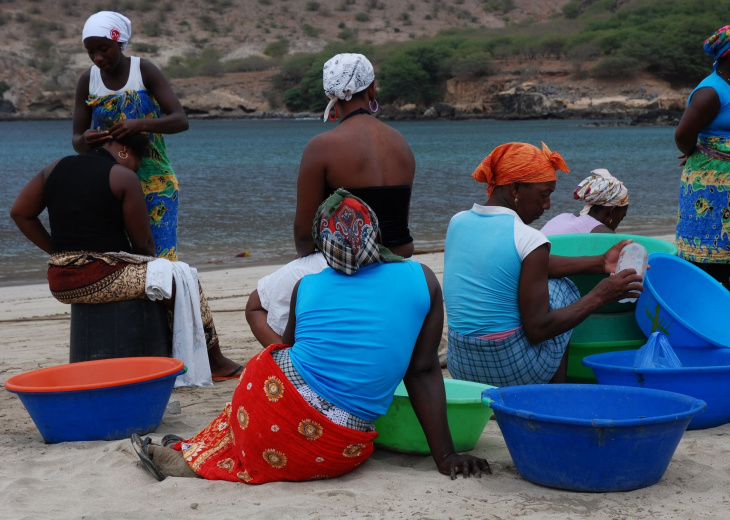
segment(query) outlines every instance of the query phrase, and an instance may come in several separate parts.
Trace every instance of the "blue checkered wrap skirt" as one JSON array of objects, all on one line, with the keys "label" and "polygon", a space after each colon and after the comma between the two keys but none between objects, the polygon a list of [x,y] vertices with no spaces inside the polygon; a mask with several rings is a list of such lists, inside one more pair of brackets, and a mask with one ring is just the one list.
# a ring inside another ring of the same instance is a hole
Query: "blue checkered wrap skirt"
[{"label": "blue checkered wrap skirt", "polygon": [[[448,337],[447,366],[452,378],[477,382],[499,387],[549,382],[557,371],[571,336],[572,330],[537,344],[530,344],[521,326],[517,331],[510,336],[501,340],[490,340],[464,336],[449,328]],[[581,297],[573,281],[566,278],[548,280],[551,310],[572,304]]]}]

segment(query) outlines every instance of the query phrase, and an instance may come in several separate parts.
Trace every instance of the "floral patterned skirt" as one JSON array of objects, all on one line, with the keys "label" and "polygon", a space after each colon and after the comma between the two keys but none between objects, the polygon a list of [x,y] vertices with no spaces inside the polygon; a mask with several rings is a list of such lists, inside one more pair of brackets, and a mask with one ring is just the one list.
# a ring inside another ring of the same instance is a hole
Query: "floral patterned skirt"
[{"label": "floral patterned skirt", "polygon": [[271,355],[272,351],[286,346],[272,345],[249,361],[234,392],[232,400],[215,420],[193,438],[175,444],[174,449],[181,451],[191,468],[202,477],[212,480],[224,480],[256,484],[278,481],[302,481],[338,477],[353,470],[364,462],[373,452],[373,441],[377,436],[376,432],[359,431],[336,424],[308,404],[286,377]]},{"label": "floral patterned skirt", "polygon": [[718,137],[700,139],[696,150],[688,159],[684,168],[679,191],[679,212],[676,230],[676,241],[680,257],[696,263],[730,263],[730,140]]}]

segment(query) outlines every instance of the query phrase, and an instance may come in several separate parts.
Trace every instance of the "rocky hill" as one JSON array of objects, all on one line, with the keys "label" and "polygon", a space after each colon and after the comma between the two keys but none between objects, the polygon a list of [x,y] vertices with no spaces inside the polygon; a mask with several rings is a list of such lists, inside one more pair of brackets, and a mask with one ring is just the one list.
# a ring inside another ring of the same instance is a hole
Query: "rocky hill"
[{"label": "rocky hill", "polygon": [[[549,24],[569,0],[336,0],[332,1],[274,0],[123,0],[111,7],[89,0],[0,0],[0,119],[63,118],[71,117],[76,79],[91,64],[81,44],[81,30],[88,15],[101,9],[116,9],[132,19],[132,40],[126,54],[141,55],[163,68],[179,57],[205,54],[206,49],[214,49],[222,63],[258,56],[267,58],[272,68],[250,72],[225,73],[217,69],[210,74],[170,80],[175,90],[191,117],[260,117],[268,115],[285,116],[287,111],[272,95],[271,77],[277,74],[277,60],[270,58],[273,43],[286,41],[285,54],[321,51],[329,42],[346,40],[382,44],[428,37],[451,27],[495,30],[510,24]],[[632,118],[654,110],[681,110],[687,92],[673,90],[668,83],[643,73],[630,80],[592,79],[571,61],[538,57],[530,60],[508,59],[494,60],[494,74],[480,78],[452,78],[445,84],[443,100],[430,106],[407,105],[384,107],[385,115],[392,117],[489,117],[512,118],[558,117]]]}]

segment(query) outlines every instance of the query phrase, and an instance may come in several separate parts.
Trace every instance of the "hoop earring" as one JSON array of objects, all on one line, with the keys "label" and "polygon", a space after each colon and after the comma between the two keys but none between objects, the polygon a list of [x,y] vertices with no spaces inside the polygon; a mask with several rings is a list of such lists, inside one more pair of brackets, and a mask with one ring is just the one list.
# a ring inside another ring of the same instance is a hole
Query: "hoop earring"
[{"label": "hoop earring", "polygon": [[334,122],[335,121],[338,119],[338,114],[337,107],[335,104],[334,109],[334,118],[333,115],[331,113],[329,114],[328,115],[329,120]]},{"label": "hoop earring", "polygon": [[[374,99],[369,101],[369,106],[370,110],[372,113],[376,113],[378,111],[379,107],[379,105],[376,99]],[[372,103],[374,100],[375,102],[375,107],[373,110]]]},{"label": "hoop earring", "polygon": [[611,224],[612,222],[612,217],[609,217],[608,224]]},{"label": "hoop earring", "polygon": [[518,198],[516,196],[514,199],[514,205],[516,206],[518,202]]},{"label": "hoop earring", "polygon": [[120,150],[118,153],[118,157],[124,160],[125,159],[127,159],[129,155],[126,151]]}]

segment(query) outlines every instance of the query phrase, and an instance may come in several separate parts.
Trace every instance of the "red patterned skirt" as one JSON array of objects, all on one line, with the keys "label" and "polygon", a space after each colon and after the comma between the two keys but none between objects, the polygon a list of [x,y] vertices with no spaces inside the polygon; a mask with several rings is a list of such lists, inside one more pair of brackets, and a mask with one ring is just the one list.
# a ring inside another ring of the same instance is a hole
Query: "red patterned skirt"
[{"label": "red patterned skirt", "polygon": [[376,431],[364,432],[337,425],[309,405],[289,381],[271,356],[271,351],[286,346],[272,345],[249,361],[234,392],[232,401],[214,421],[192,438],[176,444],[173,448],[182,452],[187,462],[195,472],[206,479],[235,481],[250,484],[259,484],[276,481],[302,481],[338,477],[353,470],[364,462],[373,453],[373,441],[377,436]]}]

